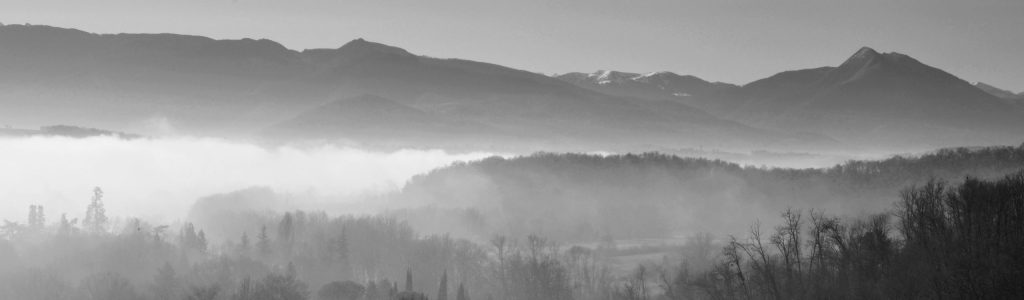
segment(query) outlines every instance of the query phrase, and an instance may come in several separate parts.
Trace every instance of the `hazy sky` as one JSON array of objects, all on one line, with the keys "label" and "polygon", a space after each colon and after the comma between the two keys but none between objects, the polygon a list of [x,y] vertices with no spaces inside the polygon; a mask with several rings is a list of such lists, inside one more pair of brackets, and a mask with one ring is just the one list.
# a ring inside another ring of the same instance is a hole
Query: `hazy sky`
[{"label": "hazy sky", "polygon": [[270,38],[294,49],[336,47],[358,37],[403,47],[414,53],[440,57],[455,57],[489,62],[545,73],[607,69],[641,72],[666,70],[716,80],[742,84],[784,70],[837,64],[865,44],[883,52],[900,51],[973,82],[982,81],[1020,93],[1024,87],[1024,0],[869,0],[865,1],[723,0],[694,1],[684,0],[519,0],[501,1],[475,0],[29,0],[0,0],[0,22],[44,24],[107,33],[132,32],[165,32],[202,35],[217,38]]}]

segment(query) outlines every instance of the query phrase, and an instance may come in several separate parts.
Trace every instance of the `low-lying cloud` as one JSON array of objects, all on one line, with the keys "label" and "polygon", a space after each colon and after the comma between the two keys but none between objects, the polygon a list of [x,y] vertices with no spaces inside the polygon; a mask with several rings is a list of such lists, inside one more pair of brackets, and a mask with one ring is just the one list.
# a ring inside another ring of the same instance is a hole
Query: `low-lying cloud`
[{"label": "low-lying cloud", "polygon": [[186,137],[126,140],[109,137],[96,137],[81,139],[58,137],[23,137],[19,138],[0,138],[0,219],[24,222],[30,204],[43,205],[49,222],[56,221],[63,212],[70,218],[81,218],[92,195],[93,187],[101,187],[105,193],[104,200],[109,216],[134,216],[146,219],[167,221],[183,218],[189,207],[197,198],[211,194],[228,192],[254,186],[267,186],[278,192],[344,196],[385,192],[399,188],[412,176],[459,161],[477,160],[491,155],[486,153],[450,154],[440,150],[403,150],[385,153],[327,145],[308,147],[286,146],[271,148],[219,139]]}]

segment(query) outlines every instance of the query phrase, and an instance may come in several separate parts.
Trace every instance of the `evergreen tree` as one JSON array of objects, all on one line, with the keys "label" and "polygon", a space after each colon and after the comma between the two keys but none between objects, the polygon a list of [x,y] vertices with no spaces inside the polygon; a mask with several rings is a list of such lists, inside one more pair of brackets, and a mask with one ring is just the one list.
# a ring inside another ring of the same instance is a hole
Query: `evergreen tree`
[{"label": "evergreen tree", "polygon": [[87,209],[86,216],[83,222],[85,229],[93,233],[100,233],[105,231],[105,227],[108,220],[102,199],[104,194],[102,190],[98,186],[93,189],[94,195]]},{"label": "evergreen tree", "polygon": [[270,240],[268,235],[266,226],[265,225],[261,227],[260,233],[258,237],[257,245],[259,252],[259,254],[265,257],[271,255],[271,249]]},{"label": "evergreen tree", "polygon": [[73,230],[73,224],[77,222],[77,219],[73,221],[69,221],[66,217],[66,214],[62,214],[61,217],[60,223],[57,230],[59,236],[66,236],[71,234]]},{"label": "evergreen tree", "polygon": [[30,205],[30,210],[28,218],[28,224],[29,229],[34,230],[39,230],[45,227],[45,215],[43,210],[43,206],[39,205]]},{"label": "evergreen tree", "polygon": [[284,216],[279,224],[278,233],[278,239],[281,244],[286,246],[290,245],[294,236],[294,219],[291,213],[289,212],[284,214]]},{"label": "evergreen tree", "polygon": [[198,235],[195,230],[194,224],[190,223],[185,223],[182,228],[179,239],[179,243],[183,249],[188,249],[199,250],[199,240]]},{"label": "evergreen tree", "polygon": [[42,205],[38,205],[37,208],[37,226],[42,229],[45,225],[46,219],[44,211],[44,207]]},{"label": "evergreen tree", "polygon": [[196,249],[200,251],[201,252],[206,252],[208,248],[208,242],[206,238],[205,234],[203,230],[200,230],[197,237],[196,244]]}]

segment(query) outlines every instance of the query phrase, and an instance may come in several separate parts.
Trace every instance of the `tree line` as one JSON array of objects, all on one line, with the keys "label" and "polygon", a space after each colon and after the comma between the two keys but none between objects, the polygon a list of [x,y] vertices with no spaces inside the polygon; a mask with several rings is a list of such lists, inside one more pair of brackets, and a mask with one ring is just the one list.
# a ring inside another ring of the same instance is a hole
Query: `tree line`
[{"label": "tree line", "polygon": [[[729,236],[717,255],[685,258],[674,267],[662,273],[662,280],[657,283],[665,292],[664,299],[1019,299],[1024,295],[1024,223],[1024,171],[991,181],[968,177],[959,185],[936,179],[904,190],[893,211],[850,219],[844,219],[813,210],[805,212],[791,208],[782,212],[780,225],[767,230],[754,222],[745,238]],[[628,299],[657,299],[634,293]]]},{"label": "tree line", "polygon": [[408,224],[386,216],[330,216],[322,212],[291,211],[273,214],[248,214],[243,224],[258,224],[235,238],[214,239],[207,236],[206,230],[188,222],[176,225],[154,225],[138,219],[128,219],[117,223],[105,213],[103,191],[97,187],[88,203],[84,221],[66,219],[47,224],[42,206],[30,205],[28,222],[6,221],[0,241],[0,299],[281,299],[355,299],[378,300],[416,299],[458,300],[481,299],[594,299],[613,290],[613,278],[594,251],[583,247],[566,248],[539,236],[530,236],[524,239],[498,236],[486,245],[444,235],[421,236]]}]

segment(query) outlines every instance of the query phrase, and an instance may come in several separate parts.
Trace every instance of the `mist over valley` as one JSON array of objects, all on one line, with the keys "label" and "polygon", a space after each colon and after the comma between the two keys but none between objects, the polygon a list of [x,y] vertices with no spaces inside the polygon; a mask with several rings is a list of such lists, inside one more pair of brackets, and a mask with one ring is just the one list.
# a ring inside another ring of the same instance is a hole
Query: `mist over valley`
[{"label": "mist over valley", "polygon": [[[0,16],[22,23],[0,25],[0,299],[221,300],[466,300],[901,299],[1016,299],[1024,295],[1024,142],[1024,94],[1013,80],[1022,78],[1018,27],[1020,4],[994,0],[973,6],[949,1],[877,3],[873,0],[824,4],[686,1],[523,3],[440,1],[430,3],[213,1],[169,7],[165,3],[57,2],[6,4]],[[55,27],[19,21],[49,21]]]}]

